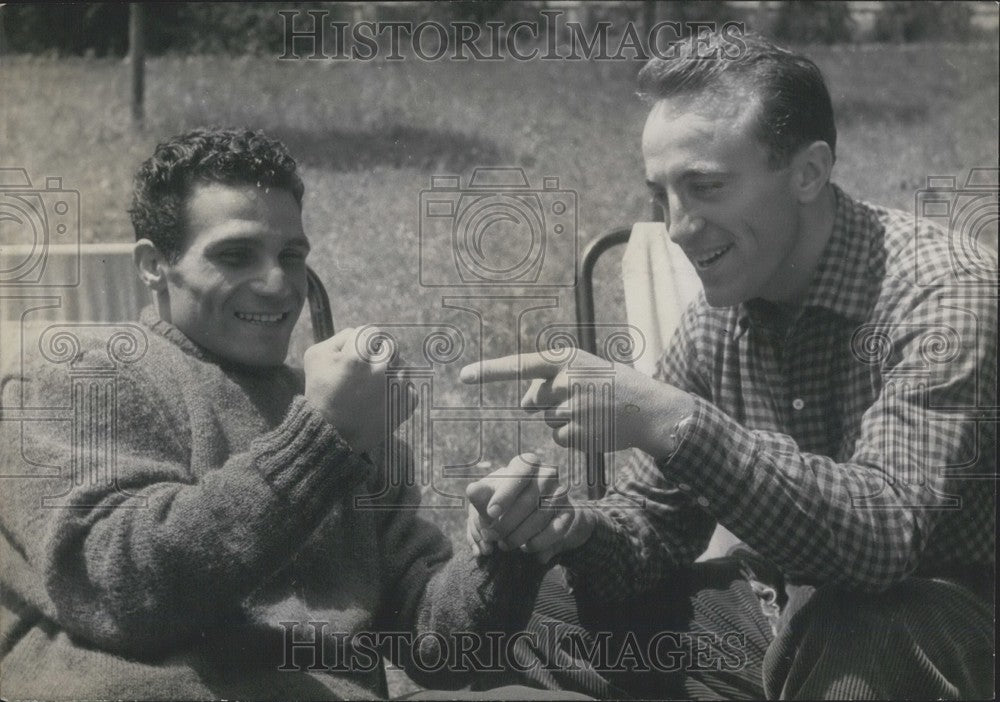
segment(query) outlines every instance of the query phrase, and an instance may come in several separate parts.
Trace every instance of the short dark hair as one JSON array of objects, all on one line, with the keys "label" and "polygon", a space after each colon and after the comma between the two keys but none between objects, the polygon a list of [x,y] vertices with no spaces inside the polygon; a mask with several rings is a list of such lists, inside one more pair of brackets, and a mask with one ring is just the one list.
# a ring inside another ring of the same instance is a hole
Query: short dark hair
[{"label": "short dark hair", "polygon": [[717,32],[703,35],[699,42],[684,42],[676,57],[652,58],[639,72],[639,95],[650,102],[683,94],[724,94],[743,91],[758,98],[761,103],[756,118],[756,135],[769,150],[769,163],[772,168],[784,167],[801,147],[816,141],[826,141],[835,157],[836,133],[831,99],[820,69],[808,58],[779,47],[760,36],[749,33],[734,38]]},{"label": "short dark hair", "polygon": [[301,207],[304,185],[296,171],[297,165],[283,144],[259,131],[225,128],[199,128],[174,137],[157,145],[154,154],[142,164],[134,178],[132,203],[129,212],[137,239],[148,238],[171,263],[176,262],[183,250],[185,238],[183,217],[185,204],[194,187],[199,184],[251,185],[288,189]]}]

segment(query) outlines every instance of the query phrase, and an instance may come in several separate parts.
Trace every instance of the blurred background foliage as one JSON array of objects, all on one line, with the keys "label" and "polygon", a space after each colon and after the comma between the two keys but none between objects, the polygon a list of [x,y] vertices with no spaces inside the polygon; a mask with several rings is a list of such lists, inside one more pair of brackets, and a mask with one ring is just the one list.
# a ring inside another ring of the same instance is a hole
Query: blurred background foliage
[{"label": "blurred background foliage", "polygon": [[[540,9],[562,10],[567,16],[587,24],[599,21],[648,23],[656,21],[739,21],[780,41],[807,43],[959,41],[985,37],[991,31],[974,22],[977,7],[996,10],[996,5],[946,1],[928,2],[897,1],[880,3],[803,0],[795,2],[727,2],[723,0],[638,2],[505,2],[498,0],[463,0],[451,2],[379,3],[146,3],[148,22],[147,51],[153,54],[169,53],[273,54],[282,52],[283,22],[278,10],[327,10],[331,21],[394,20],[483,23],[490,21],[538,20]],[[117,2],[47,4],[10,4],[0,8],[0,53],[54,53],[58,55],[122,56],[127,50],[128,3]]]}]

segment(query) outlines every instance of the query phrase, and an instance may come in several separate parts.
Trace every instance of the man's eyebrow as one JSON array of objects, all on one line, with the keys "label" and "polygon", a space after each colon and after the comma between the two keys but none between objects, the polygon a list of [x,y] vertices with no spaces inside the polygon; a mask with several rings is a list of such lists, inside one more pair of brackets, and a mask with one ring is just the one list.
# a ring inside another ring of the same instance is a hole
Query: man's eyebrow
[{"label": "man's eyebrow", "polygon": [[715,168],[695,168],[687,171],[686,170],[682,177],[689,178],[711,177],[715,178],[725,178],[731,176],[731,172],[729,171]]},{"label": "man's eyebrow", "polygon": [[[686,168],[679,174],[679,180],[688,180],[700,178],[708,178],[727,179],[733,177],[733,172],[706,165]],[[649,189],[658,192],[663,190],[664,186],[658,181],[647,178],[645,183]]]},{"label": "man's eyebrow", "polygon": [[[257,236],[238,236],[227,237],[221,238],[208,244],[206,250],[210,252],[228,246],[260,246],[263,242],[262,238]],[[308,239],[304,237],[296,237],[286,242],[286,246],[304,249],[306,252],[311,251],[311,245]]]},{"label": "man's eyebrow", "polygon": [[258,245],[260,242],[258,238],[249,236],[231,236],[217,239],[208,243],[206,249],[211,250],[227,246],[252,245]]}]

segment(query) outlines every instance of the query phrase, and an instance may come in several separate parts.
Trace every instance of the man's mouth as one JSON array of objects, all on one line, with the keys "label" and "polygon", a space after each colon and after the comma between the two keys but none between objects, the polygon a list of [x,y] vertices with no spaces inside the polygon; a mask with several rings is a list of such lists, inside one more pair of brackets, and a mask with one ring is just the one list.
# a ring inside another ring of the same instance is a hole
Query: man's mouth
[{"label": "man's mouth", "polygon": [[242,312],[238,311],[234,313],[238,319],[249,323],[267,326],[277,325],[283,322],[288,316],[288,312],[278,313],[270,313]]},{"label": "man's mouth", "polygon": [[702,270],[708,269],[716,263],[732,248],[733,244],[728,244],[723,246],[691,259],[694,263],[697,269]]}]

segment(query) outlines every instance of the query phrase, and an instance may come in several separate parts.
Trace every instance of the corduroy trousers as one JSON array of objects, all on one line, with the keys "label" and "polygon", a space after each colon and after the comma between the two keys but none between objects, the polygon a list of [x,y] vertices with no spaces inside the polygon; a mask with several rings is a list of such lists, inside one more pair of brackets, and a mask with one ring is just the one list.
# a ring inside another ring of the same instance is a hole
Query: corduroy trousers
[{"label": "corduroy trousers", "polygon": [[773,622],[767,618],[738,558],[724,558],[693,565],[657,592],[626,603],[593,603],[569,592],[560,571],[554,570],[545,580],[530,625],[530,634],[519,641],[506,673],[485,677],[478,684],[483,688],[514,682],[551,690],[573,691],[599,698],[774,699],[994,699],[994,636],[993,573],[963,578],[909,578],[880,593],[854,592],[828,586],[785,586],[781,614]]}]

